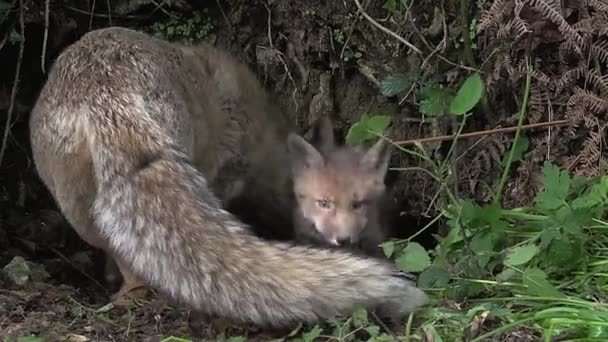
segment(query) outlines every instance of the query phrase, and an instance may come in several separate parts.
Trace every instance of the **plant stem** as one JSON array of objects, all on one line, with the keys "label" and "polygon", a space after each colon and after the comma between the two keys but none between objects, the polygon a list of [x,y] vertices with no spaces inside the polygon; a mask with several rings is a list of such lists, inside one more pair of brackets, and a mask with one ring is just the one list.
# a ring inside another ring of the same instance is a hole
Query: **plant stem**
[{"label": "plant stem", "polygon": [[500,181],[496,194],[494,198],[494,203],[499,204],[501,199],[502,193],[506,184],[510,169],[513,159],[519,138],[523,121],[527,108],[528,101],[530,93],[532,75],[531,70],[531,66],[529,60],[527,60],[527,73],[525,89],[524,93],[524,97],[520,111],[519,118],[514,140],[508,156],[507,162]]}]

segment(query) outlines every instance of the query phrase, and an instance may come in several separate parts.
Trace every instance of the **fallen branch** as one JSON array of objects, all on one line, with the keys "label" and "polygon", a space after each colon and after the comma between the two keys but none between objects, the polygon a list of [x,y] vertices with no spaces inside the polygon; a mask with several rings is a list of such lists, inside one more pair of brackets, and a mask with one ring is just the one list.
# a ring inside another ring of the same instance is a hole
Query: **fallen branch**
[{"label": "fallen branch", "polygon": [[[450,140],[456,137],[456,135],[446,135],[442,136],[439,136],[419,139],[415,139],[402,141],[398,141],[392,142],[397,145],[406,146],[413,145],[417,143],[427,143],[443,141]],[[458,135],[458,138],[467,138],[483,136],[501,133],[505,133],[514,132],[517,130],[517,125],[512,127],[500,128],[496,129],[472,132]],[[556,121],[544,122],[532,124],[522,125],[520,130],[531,130],[529,129],[569,125],[570,121],[568,120],[558,120]]]}]

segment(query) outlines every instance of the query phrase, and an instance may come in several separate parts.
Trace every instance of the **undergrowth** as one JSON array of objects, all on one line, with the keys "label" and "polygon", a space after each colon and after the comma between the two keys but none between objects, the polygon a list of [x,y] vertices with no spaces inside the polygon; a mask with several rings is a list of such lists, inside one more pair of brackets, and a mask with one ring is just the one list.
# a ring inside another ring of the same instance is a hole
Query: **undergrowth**
[{"label": "undergrowth", "polygon": [[[418,274],[418,285],[428,293],[431,299],[430,303],[417,312],[407,317],[398,331],[391,331],[361,306],[351,317],[336,319],[305,329],[299,329],[276,341],[479,341],[495,338],[522,340],[600,341],[608,339],[608,308],[606,304],[608,284],[608,221],[605,216],[608,200],[608,176],[596,177],[573,176],[551,161],[545,161],[542,168],[542,190],[536,193],[532,206],[507,209],[502,207],[500,199],[512,167],[521,157],[521,137],[519,129],[503,163],[502,176],[491,203],[483,205],[456,197],[450,185],[450,151],[443,161],[433,160],[422,144],[416,144],[413,150],[394,144],[400,152],[417,156],[425,161],[424,171],[437,181],[442,190],[440,202],[443,209],[428,225],[406,240],[391,240],[382,245],[385,254],[393,259],[402,271]],[[474,73],[463,83],[458,91],[442,90],[441,106],[434,106],[436,112],[453,116],[460,121],[458,133],[451,143],[454,147],[465,122],[482,97],[484,86],[479,75]],[[378,138],[387,139],[386,132],[391,123],[391,116],[370,116],[364,115],[348,132],[347,143],[357,143]],[[413,239],[437,222],[448,226],[448,233],[440,238],[435,248],[428,251]],[[526,85],[517,127],[522,126],[527,110],[533,72],[529,64]],[[394,168],[404,172],[420,170],[420,167]],[[221,341],[245,341],[243,337],[222,338]]]}]

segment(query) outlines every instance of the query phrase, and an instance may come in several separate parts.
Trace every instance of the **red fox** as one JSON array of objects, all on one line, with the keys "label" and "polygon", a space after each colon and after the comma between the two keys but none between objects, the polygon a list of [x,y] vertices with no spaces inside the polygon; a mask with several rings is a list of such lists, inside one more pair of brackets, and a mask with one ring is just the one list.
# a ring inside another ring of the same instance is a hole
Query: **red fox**
[{"label": "red fox", "polygon": [[304,243],[338,246],[358,247],[370,255],[379,256],[383,253],[379,245],[387,239],[387,233],[383,225],[381,211],[383,203],[386,199],[384,180],[390,157],[390,148],[382,139],[369,149],[359,145],[353,147],[348,145],[336,146],[332,122],[327,118],[323,118],[308,132],[309,142],[293,133],[289,135],[288,144],[296,203],[293,214],[294,226],[294,240]]},{"label": "red fox", "polygon": [[[350,313],[357,303],[399,315],[413,311],[426,302],[426,294],[416,287],[410,276],[398,271],[392,262],[361,257],[343,251],[297,246],[284,242],[263,240],[252,233],[251,228],[225,209],[224,204],[248,188],[267,189],[280,198],[290,176],[279,165],[287,165],[287,136],[290,130],[287,120],[273,108],[260,83],[249,69],[225,52],[204,44],[188,46],[167,42],[130,29],[114,27],[89,32],[62,52],[52,67],[31,114],[30,136],[36,169],[64,215],[83,239],[104,251],[115,260],[124,278],[124,284],[113,299],[142,284],[155,289],[201,313],[265,326],[286,326]],[[273,180],[258,186],[255,182],[263,179]]]}]

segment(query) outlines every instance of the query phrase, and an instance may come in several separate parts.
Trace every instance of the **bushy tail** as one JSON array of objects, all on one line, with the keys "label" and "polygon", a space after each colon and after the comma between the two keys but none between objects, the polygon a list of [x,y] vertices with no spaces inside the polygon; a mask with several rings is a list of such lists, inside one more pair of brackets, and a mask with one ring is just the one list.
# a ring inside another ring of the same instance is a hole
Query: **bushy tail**
[{"label": "bushy tail", "polygon": [[204,177],[176,152],[150,161],[142,168],[125,176],[116,176],[110,181],[101,184],[94,210],[97,224],[109,241],[111,248],[132,267],[132,271],[151,286],[199,310],[231,319],[264,325],[279,326],[301,321],[310,322],[340,314],[348,314],[357,303],[375,307],[381,306],[400,313],[410,312],[427,301],[425,294],[387,262],[354,256],[341,251],[304,248],[281,243],[269,243],[250,234],[246,226],[220,207],[219,202],[208,188]]}]

